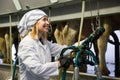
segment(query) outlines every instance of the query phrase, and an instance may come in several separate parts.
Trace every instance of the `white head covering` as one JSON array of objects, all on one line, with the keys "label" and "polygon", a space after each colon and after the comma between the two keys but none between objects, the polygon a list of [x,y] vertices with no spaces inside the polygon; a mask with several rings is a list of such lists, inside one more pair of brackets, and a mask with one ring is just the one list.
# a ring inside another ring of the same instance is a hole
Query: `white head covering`
[{"label": "white head covering", "polygon": [[19,32],[22,36],[26,36],[25,35],[35,24],[38,20],[44,16],[47,16],[46,13],[41,10],[37,9],[33,10],[32,10],[24,14],[24,15],[20,21],[20,22],[18,26],[18,30]]}]

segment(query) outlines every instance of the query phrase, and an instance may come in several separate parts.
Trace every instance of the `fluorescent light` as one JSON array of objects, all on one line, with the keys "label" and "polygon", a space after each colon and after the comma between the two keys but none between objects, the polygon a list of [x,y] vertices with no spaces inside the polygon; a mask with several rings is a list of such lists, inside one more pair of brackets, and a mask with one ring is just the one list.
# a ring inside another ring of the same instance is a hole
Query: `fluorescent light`
[{"label": "fluorescent light", "polygon": [[57,0],[50,0],[51,3],[55,3],[59,1]]},{"label": "fluorescent light", "polygon": [[20,4],[19,0],[13,0],[13,2],[15,6],[18,11],[22,9],[21,5]]}]

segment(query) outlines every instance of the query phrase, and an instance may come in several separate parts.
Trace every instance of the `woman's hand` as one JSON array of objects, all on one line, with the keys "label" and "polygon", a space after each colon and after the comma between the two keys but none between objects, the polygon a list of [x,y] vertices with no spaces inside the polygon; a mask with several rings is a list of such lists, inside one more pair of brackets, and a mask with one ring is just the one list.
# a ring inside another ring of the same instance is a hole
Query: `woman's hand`
[{"label": "woman's hand", "polygon": [[72,63],[72,59],[70,57],[66,56],[63,56],[59,58],[59,64],[58,64],[60,69],[62,67],[66,69],[69,68],[70,64]]}]

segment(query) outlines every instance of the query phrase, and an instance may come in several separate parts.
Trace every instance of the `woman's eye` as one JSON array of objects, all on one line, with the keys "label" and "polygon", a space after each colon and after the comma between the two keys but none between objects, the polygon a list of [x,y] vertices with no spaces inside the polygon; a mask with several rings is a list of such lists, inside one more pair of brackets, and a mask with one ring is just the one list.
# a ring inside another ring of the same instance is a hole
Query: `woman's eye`
[{"label": "woman's eye", "polygon": [[43,18],[44,21],[48,21],[48,18]]}]

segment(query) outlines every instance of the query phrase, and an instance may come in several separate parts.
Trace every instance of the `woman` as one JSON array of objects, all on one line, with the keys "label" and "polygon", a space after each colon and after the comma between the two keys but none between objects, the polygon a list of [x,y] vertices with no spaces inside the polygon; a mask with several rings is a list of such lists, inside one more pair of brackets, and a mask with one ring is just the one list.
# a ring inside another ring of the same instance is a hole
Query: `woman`
[{"label": "woman", "polygon": [[[62,46],[55,43],[52,43],[47,40],[47,35],[48,29],[50,24],[48,20],[48,16],[42,10],[36,9],[37,10],[32,10],[24,14],[24,15],[20,21],[19,25],[18,26],[19,33],[24,37],[21,41],[19,45],[18,54],[19,61],[20,75],[20,80],[49,80],[49,76],[58,75],[58,68],[60,67],[64,67],[68,68],[70,63],[70,59],[66,58],[68,57],[63,57],[58,60],[60,61],[51,62],[51,57],[56,55],[61,52],[62,49],[66,47],[67,46]],[[66,54],[71,51],[67,51],[65,54]]]}]

